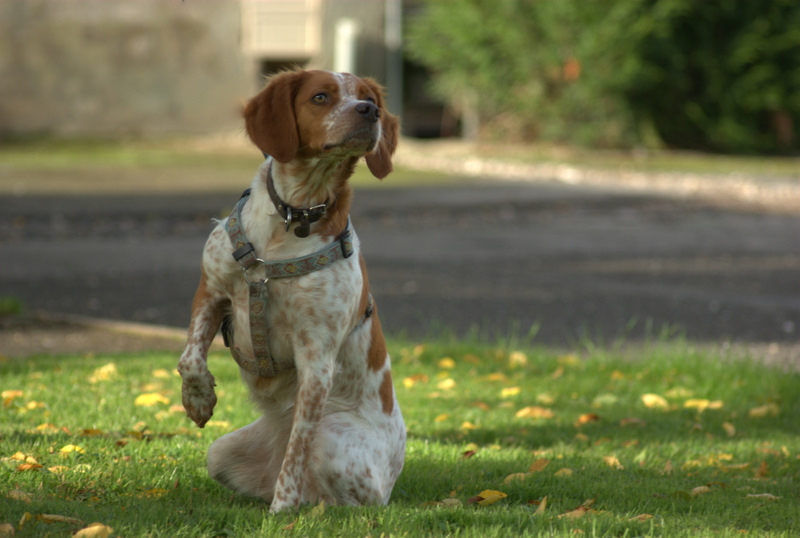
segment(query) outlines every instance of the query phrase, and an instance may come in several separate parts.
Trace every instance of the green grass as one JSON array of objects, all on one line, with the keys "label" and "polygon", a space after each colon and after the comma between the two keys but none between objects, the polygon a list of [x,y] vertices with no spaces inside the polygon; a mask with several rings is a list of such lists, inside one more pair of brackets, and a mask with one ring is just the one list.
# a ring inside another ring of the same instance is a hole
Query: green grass
[{"label": "green grass", "polygon": [[[84,526],[78,522],[46,522],[45,513],[108,524],[118,536],[248,536],[252,535],[351,536],[799,536],[800,529],[800,376],[740,362],[730,362],[681,342],[662,342],[629,350],[593,348],[574,357],[534,347],[441,339],[421,346],[398,340],[390,341],[395,385],[409,432],[406,464],[388,507],[303,507],[299,513],[268,515],[265,503],[238,497],[207,478],[204,453],[215,438],[255,419],[232,360],[224,354],[212,355],[209,366],[217,378],[219,402],[212,422],[203,430],[196,429],[180,410],[180,380],[174,373],[176,357],[166,354],[43,357],[0,362],[4,399],[0,416],[0,521],[17,527],[16,536],[67,536]],[[485,490],[499,490],[508,496],[488,507],[468,501]],[[154,406],[135,405],[141,394],[159,394]],[[655,394],[666,407],[647,407],[641,396]],[[593,500],[579,518],[559,517]],[[462,504],[451,509],[435,503],[453,496]],[[527,473],[535,460],[549,460],[543,470]],[[24,493],[28,500],[7,497],[14,490]],[[546,508],[537,516],[537,503],[546,497]],[[523,472],[522,478],[506,483],[506,476]],[[61,452],[68,445],[80,446],[80,451]],[[524,409],[540,418],[516,415]],[[26,511],[33,517],[19,529]],[[766,493],[778,498],[747,497]]]}]

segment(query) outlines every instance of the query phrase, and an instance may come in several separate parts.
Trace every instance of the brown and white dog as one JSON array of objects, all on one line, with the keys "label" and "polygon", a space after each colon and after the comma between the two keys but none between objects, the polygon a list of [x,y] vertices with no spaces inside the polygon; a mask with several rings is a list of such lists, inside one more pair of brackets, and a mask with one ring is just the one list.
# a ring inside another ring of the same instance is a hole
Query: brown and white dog
[{"label": "brown and white dog", "polygon": [[[256,421],[213,442],[208,451],[208,471],[213,478],[237,492],[270,501],[272,512],[322,500],[332,505],[386,504],[404,463],[406,431],[393,388],[389,358],[377,313],[373,310],[367,275],[356,234],[351,232],[353,254],[313,273],[270,279],[267,283],[266,331],[270,355],[293,362],[293,368],[268,378],[242,368],[240,374],[261,414]],[[283,260],[305,256],[330,245],[347,226],[353,190],[347,181],[362,156],[374,176],[384,178],[392,169],[391,158],[398,139],[398,120],[386,110],[381,88],[370,79],[323,71],[294,71],[278,74],[245,106],[244,115],[248,137],[268,156],[253,180],[249,197],[241,210],[242,226],[260,261]],[[203,253],[201,281],[194,297],[187,345],[179,361],[184,406],[189,417],[202,428],[209,419],[216,403],[215,381],[207,366],[207,350],[224,321],[232,330],[232,353],[250,360],[255,360],[249,321],[248,286],[242,268],[232,256],[233,247],[222,220],[211,233]],[[328,204],[320,220],[306,226],[308,235],[288,233],[298,226],[282,217],[268,191],[268,179],[274,182],[274,193],[289,206],[305,208]]]}]

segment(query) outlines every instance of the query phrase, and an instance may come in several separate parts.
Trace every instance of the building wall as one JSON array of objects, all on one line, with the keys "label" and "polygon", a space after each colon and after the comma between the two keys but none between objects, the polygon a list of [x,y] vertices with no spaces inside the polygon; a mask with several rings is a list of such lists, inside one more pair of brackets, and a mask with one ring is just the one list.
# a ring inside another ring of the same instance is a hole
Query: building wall
[{"label": "building wall", "polygon": [[253,77],[248,63],[242,56],[239,43],[240,7],[239,2],[223,0],[15,0],[0,2],[0,136],[36,134],[96,136],[132,136],[185,132],[199,132],[240,123],[237,110],[253,87]]}]

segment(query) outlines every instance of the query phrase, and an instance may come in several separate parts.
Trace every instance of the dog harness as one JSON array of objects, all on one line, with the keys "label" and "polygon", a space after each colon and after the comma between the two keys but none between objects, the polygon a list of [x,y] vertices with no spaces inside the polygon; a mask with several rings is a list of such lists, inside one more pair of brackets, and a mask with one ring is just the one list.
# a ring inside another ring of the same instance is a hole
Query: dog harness
[{"label": "dog harness", "polygon": [[[306,256],[284,260],[266,261],[256,256],[255,249],[245,234],[242,222],[241,211],[250,195],[250,189],[247,188],[224,225],[234,248],[233,257],[242,267],[244,278],[248,285],[249,295],[249,322],[254,354],[254,359],[242,356],[232,344],[230,322],[224,323],[222,329],[225,345],[231,349],[231,353],[239,366],[245,370],[263,377],[270,378],[295,367],[295,362],[291,359],[278,360],[269,353],[266,317],[268,299],[267,284],[270,279],[304,275],[324,268],[341,259],[350,257],[354,251],[352,242],[349,217],[345,229],[332,243],[318,251]],[[365,318],[359,323],[358,328],[373,312],[373,302],[370,294]],[[287,227],[291,222],[282,211],[285,220],[289,220]],[[289,207],[290,215],[292,210],[297,211],[289,206],[284,207]]]}]

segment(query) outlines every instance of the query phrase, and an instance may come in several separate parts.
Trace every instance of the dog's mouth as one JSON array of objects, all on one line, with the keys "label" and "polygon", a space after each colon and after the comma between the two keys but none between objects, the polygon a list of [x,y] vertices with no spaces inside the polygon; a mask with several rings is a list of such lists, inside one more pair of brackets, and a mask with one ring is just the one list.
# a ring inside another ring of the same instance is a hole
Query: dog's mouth
[{"label": "dog's mouth", "polygon": [[348,133],[341,141],[325,144],[323,148],[325,152],[342,150],[347,152],[360,153],[367,153],[373,150],[377,144],[377,134],[374,128],[366,127]]}]

